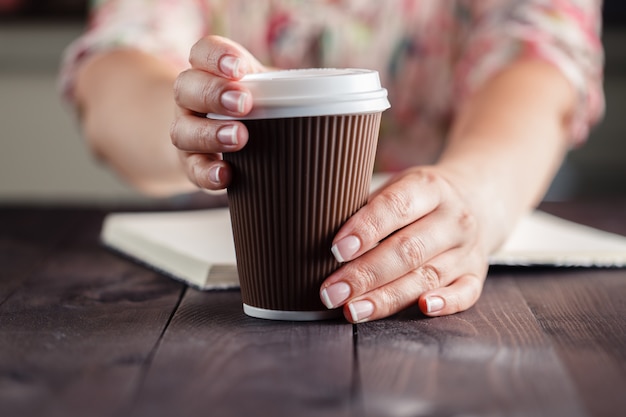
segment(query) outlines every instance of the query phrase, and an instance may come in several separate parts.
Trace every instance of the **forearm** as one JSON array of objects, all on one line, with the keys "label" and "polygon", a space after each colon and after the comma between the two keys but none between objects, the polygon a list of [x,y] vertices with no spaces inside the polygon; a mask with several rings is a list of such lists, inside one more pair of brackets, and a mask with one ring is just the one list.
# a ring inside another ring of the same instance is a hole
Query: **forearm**
[{"label": "forearm", "polygon": [[175,148],[172,144],[169,135],[170,126],[174,118],[173,84],[178,72],[175,68],[153,57],[134,50],[118,50],[95,55],[82,66],[77,75],[76,86],[76,97],[79,108],[84,135],[94,154],[103,160],[126,181],[144,193],[159,196],[169,195],[194,189],[184,173]]},{"label": "forearm", "polygon": [[485,84],[482,89],[468,99],[460,111],[447,145],[438,165],[465,189],[461,190],[477,214],[485,230],[484,237],[487,250],[492,251],[499,245],[521,215],[540,201],[562,161],[568,147],[566,127],[568,118],[574,106],[575,94],[574,89],[558,70],[546,63],[535,61],[519,61]]}]

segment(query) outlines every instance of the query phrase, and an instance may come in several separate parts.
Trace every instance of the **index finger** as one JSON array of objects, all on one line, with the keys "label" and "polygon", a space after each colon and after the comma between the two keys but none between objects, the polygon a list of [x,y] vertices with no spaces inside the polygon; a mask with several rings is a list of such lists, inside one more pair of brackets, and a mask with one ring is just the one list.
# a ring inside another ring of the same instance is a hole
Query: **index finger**
[{"label": "index finger", "polygon": [[437,178],[426,171],[418,171],[400,177],[394,182],[378,192],[369,202],[349,219],[341,228],[335,237],[331,249],[336,259],[341,262],[349,261],[368,251],[394,232],[416,221],[434,210],[441,202],[441,184]]},{"label": "index finger", "polygon": [[212,35],[203,38],[196,42],[191,49],[189,61],[193,68],[205,71],[217,76],[233,80],[238,80],[248,73],[262,70],[262,65],[244,48],[240,45],[228,39],[218,36]]}]

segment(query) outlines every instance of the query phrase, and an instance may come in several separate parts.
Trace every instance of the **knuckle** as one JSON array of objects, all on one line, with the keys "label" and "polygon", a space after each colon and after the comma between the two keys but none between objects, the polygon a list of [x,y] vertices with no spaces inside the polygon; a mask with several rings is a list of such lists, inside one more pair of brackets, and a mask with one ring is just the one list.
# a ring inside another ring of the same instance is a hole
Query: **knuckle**
[{"label": "knuckle", "polygon": [[172,143],[176,148],[179,148],[179,119],[178,117],[174,119],[170,125],[169,131],[169,135]]},{"label": "knuckle", "polygon": [[378,308],[387,311],[394,311],[400,308],[405,306],[406,302],[405,301],[406,295],[401,289],[394,286],[390,285],[381,290],[378,295],[378,299],[376,303]]},{"label": "knuckle", "polygon": [[433,172],[426,168],[422,168],[413,172],[414,181],[417,183],[428,186],[436,185],[437,186],[441,185],[442,179],[439,175]]},{"label": "knuckle", "polygon": [[192,61],[194,56],[195,57],[198,53],[198,51],[206,41],[207,37],[205,37],[198,40],[194,43],[190,49],[189,57],[189,61]]},{"label": "knuckle", "polygon": [[423,240],[419,236],[411,235],[398,236],[398,254],[401,261],[406,266],[414,267],[422,264],[426,258],[426,247]]},{"label": "knuckle", "polygon": [[208,122],[196,117],[179,117],[174,120],[170,126],[170,138],[173,145],[180,150],[186,151],[209,152],[209,140],[213,134],[213,128]]},{"label": "knuckle", "polygon": [[174,83],[172,89],[174,96],[174,101],[178,104],[179,100],[181,93],[181,78],[183,74],[184,73],[181,73],[175,78]]},{"label": "knuckle", "polygon": [[432,171],[428,168],[420,168],[412,173],[411,180],[417,188],[429,190],[431,191],[428,191],[435,194],[437,200],[441,201],[445,194],[449,193],[450,185],[447,180],[438,173]]},{"label": "knuckle", "polygon": [[347,269],[347,275],[353,277],[350,282],[354,295],[358,295],[363,294],[375,288],[376,287],[378,274],[371,264],[363,262],[353,262],[345,266]]},{"label": "knuckle", "polygon": [[200,121],[194,125],[192,134],[191,138],[194,143],[194,148],[199,150],[203,148],[203,144],[205,144],[212,134],[212,131],[211,127],[207,125],[204,121]]},{"label": "knuckle", "polygon": [[467,231],[471,231],[476,230],[477,226],[477,221],[475,216],[468,210],[464,208],[459,214],[457,220],[458,227],[462,230]]},{"label": "knuckle", "polygon": [[384,231],[384,226],[383,219],[379,216],[374,213],[368,213],[363,215],[362,221],[358,222],[359,234],[364,242],[373,242],[382,239]]},{"label": "knuckle", "polygon": [[423,282],[423,286],[428,290],[440,288],[443,286],[443,275],[441,271],[432,265],[425,265],[420,267],[419,272],[420,277]]},{"label": "knuckle", "polygon": [[433,184],[438,182],[440,178],[439,176],[432,172],[428,170],[421,170],[419,173],[419,180],[424,183],[429,184]]},{"label": "knuckle", "polygon": [[200,100],[206,109],[211,109],[215,108],[216,97],[217,95],[214,86],[210,83],[202,83],[200,89],[197,91],[200,96]]},{"label": "knuckle", "polygon": [[381,192],[381,197],[385,212],[390,213],[393,217],[404,219],[409,217],[412,210],[412,199],[407,194],[407,193],[397,189],[389,188]]},{"label": "knuckle", "polygon": [[173,91],[174,99],[175,103],[180,104],[183,92],[183,87],[184,79],[188,73],[189,70],[184,70],[186,71],[181,72],[176,78],[173,85]]}]

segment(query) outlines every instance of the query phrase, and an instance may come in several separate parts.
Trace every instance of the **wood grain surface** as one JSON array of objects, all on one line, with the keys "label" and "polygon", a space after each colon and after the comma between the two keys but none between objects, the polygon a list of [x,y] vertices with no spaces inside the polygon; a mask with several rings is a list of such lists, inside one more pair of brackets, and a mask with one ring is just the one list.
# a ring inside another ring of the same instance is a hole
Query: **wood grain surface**
[{"label": "wood grain surface", "polygon": [[[352,325],[337,321],[306,323],[269,321],[251,318],[243,315],[240,292],[204,293],[190,289],[165,333],[146,379],[134,415],[202,415],[207,412],[215,416],[242,415],[350,416],[353,358]],[[166,404],[155,403],[153,398],[168,398],[172,401]]]},{"label": "wood grain surface", "polygon": [[[442,318],[426,318],[415,307],[384,320],[353,326],[341,320],[308,323],[267,321],[244,316],[239,291],[199,292],[107,251],[99,245],[98,236],[105,210],[96,208],[3,207],[0,212],[0,416],[461,416],[621,416],[626,408],[626,269],[492,268],[479,303],[466,312]],[[626,202],[544,205],[547,211],[609,231],[626,234]]]},{"label": "wood grain surface", "polygon": [[[179,300],[183,286],[114,256],[98,247],[97,236],[102,216],[96,213],[50,212],[24,212],[22,224],[32,224],[33,229],[2,232],[8,241],[20,239],[23,248],[37,247],[38,240],[56,242],[45,255],[33,260],[34,266],[26,268],[28,272],[22,273],[14,267],[8,268],[21,278],[20,286],[0,306],[0,416],[102,416],[119,415],[132,404],[146,364]],[[48,237],[51,230],[61,229],[58,238]],[[26,255],[15,254],[14,259],[20,259]]]},{"label": "wood grain surface", "polygon": [[578,416],[586,414],[567,372],[544,334],[517,287],[514,279],[506,275],[491,278],[486,284],[481,298],[475,307],[465,312],[451,316],[427,319],[415,311],[403,313],[394,320],[374,322],[359,326],[359,365],[362,380],[364,408],[372,415],[386,416],[441,415],[549,415]]}]

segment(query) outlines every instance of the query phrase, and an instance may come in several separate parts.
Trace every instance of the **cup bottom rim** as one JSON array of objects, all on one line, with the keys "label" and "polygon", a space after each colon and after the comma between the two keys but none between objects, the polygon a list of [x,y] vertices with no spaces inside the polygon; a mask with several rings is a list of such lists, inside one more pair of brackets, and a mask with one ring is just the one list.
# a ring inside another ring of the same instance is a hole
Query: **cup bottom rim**
[{"label": "cup bottom rim", "polygon": [[331,310],[311,311],[276,310],[260,308],[243,303],[243,310],[245,314],[252,317],[271,320],[292,321],[311,321],[335,319],[341,317],[342,313],[340,309]]}]

